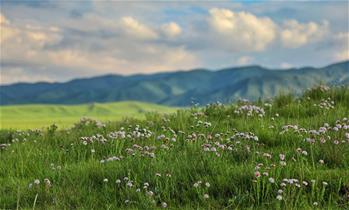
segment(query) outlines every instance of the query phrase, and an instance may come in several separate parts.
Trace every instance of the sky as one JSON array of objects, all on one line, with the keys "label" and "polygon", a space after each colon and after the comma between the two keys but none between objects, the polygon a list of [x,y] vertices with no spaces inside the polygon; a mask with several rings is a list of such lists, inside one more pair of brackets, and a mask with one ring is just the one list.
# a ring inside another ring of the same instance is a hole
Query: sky
[{"label": "sky", "polygon": [[319,67],[349,59],[349,1],[194,1],[130,1],[96,0],[0,0],[0,65],[1,69],[0,80],[1,85],[19,82],[57,81],[61,82],[77,78],[108,74],[117,74],[126,75],[142,73],[143,74],[202,68],[217,70],[222,68],[251,65],[259,65],[274,69],[284,69],[308,66]]}]

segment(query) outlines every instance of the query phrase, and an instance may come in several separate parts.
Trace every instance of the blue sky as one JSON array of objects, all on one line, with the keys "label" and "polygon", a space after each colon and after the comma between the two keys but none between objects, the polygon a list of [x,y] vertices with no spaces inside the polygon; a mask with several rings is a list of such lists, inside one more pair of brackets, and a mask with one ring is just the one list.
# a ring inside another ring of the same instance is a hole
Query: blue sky
[{"label": "blue sky", "polygon": [[349,59],[348,1],[222,1],[218,2],[208,1],[166,1],[128,1],[93,0],[87,1],[35,1],[31,0],[21,1],[0,0],[1,4],[0,18],[1,34],[0,38],[1,54],[1,84],[6,84],[23,81],[27,82],[46,81],[65,81],[79,77],[88,77],[105,74],[124,74],[146,73],[203,68],[216,69],[233,66],[252,65],[256,64],[271,68],[286,68],[308,66],[322,66]]}]

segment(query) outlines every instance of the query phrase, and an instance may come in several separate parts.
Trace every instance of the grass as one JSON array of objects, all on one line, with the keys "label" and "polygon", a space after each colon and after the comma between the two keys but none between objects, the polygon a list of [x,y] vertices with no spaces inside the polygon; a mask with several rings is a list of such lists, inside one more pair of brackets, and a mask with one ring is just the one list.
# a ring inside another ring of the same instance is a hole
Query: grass
[{"label": "grass", "polygon": [[78,121],[83,116],[96,119],[103,121],[113,121],[120,120],[125,117],[130,117],[144,119],[146,114],[144,113],[156,111],[162,113],[168,113],[175,112],[176,108],[168,107],[159,105],[140,102],[126,101],[127,102],[105,103],[97,103],[81,105],[22,105],[0,106],[0,128],[26,129],[41,128],[51,124],[56,123],[61,128],[68,128]]},{"label": "grass", "polygon": [[60,129],[55,126],[49,126],[43,130],[28,130],[24,131],[2,130],[0,134],[0,175],[0,209],[159,209],[165,207],[172,209],[349,209],[349,119],[349,90],[346,86],[329,90],[321,86],[306,92],[302,97],[298,98],[288,95],[279,96],[270,101],[259,101],[252,104],[244,102],[229,105],[213,104],[202,108],[196,107],[186,110],[180,110],[173,114],[147,114],[145,119],[126,119],[122,121],[103,124],[93,120],[83,120],[70,129]]}]

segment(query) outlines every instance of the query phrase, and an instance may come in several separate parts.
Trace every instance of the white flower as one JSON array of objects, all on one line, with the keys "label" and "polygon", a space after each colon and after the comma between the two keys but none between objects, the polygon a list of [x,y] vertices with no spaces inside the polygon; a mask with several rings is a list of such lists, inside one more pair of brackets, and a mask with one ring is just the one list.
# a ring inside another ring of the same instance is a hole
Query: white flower
[{"label": "white flower", "polygon": [[35,179],[34,182],[34,184],[39,185],[40,184],[40,180],[39,179]]},{"label": "white flower", "polygon": [[313,204],[314,206],[318,206],[318,202],[314,202]]},{"label": "white flower", "polygon": [[200,186],[199,185],[198,183],[194,183],[194,185],[192,185],[196,188]]},{"label": "white flower", "polygon": [[204,196],[204,199],[208,199],[209,197],[209,195],[208,194],[204,194],[203,198]]},{"label": "white flower", "polygon": [[281,190],[280,188],[278,191],[278,194],[282,194],[283,192],[282,188]]},{"label": "white flower", "polygon": [[328,183],[324,181],[324,182],[321,183],[325,186],[329,185],[328,184]]},{"label": "white flower", "polygon": [[47,187],[50,187],[51,186],[51,182],[47,177],[46,179],[45,177],[44,182]]},{"label": "white flower", "polygon": [[127,186],[131,188],[132,186],[133,188],[133,185],[131,181],[128,181]]},{"label": "white flower", "polygon": [[283,199],[282,195],[277,195],[276,198],[277,200],[281,201]]},{"label": "white flower", "polygon": [[281,161],[284,161],[285,159],[285,154],[279,154],[279,157]]},{"label": "white flower", "polygon": [[149,196],[153,196],[155,194],[151,191],[148,191],[147,194]]},{"label": "white flower", "polygon": [[140,192],[141,191],[139,187],[138,189],[137,187],[136,192]]},{"label": "white flower", "polygon": [[95,149],[91,149],[91,153],[95,153]]},{"label": "white flower", "polygon": [[210,183],[206,182],[205,185],[206,187],[210,187]]},{"label": "white flower", "polygon": [[109,179],[105,178],[104,177],[103,182],[108,182],[108,180]]},{"label": "white flower", "polygon": [[120,178],[119,180],[118,178],[115,182],[116,184],[120,184],[121,182]]},{"label": "white flower", "polygon": [[162,202],[161,205],[162,208],[167,208],[167,203],[166,202]]},{"label": "white flower", "polygon": [[307,151],[303,150],[305,151],[302,151],[302,154],[306,156],[308,155]]},{"label": "white flower", "polygon": [[287,163],[284,161],[280,161],[280,165],[282,166],[286,166]]},{"label": "white flower", "polygon": [[271,183],[275,183],[275,179],[271,177],[269,179],[270,184]]}]

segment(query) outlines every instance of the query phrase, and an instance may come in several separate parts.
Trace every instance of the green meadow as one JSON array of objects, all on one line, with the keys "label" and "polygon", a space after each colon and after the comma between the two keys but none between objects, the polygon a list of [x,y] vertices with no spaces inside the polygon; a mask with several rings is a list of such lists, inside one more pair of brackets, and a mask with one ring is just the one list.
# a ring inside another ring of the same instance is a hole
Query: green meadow
[{"label": "green meadow", "polygon": [[[243,101],[225,105],[217,103],[201,107],[194,107],[167,114],[147,113],[144,118],[130,118],[106,123],[85,119],[67,129],[60,129],[60,125],[50,125],[53,118],[63,112],[72,119],[80,114],[88,113],[90,106],[41,106],[50,117],[34,114],[38,107],[24,106],[2,108],[6,121],[13,124],[25,120],[39,118],[38,126],[46,120],[47,126],[40,130],[0,130],[0,209],[199,209],[349,209],[349,87],[329,88],[320,86],[305,92],[303,96],[281,95],[270,100],[253,102]],[[115,117],[120,116],[127,110],[132,110],[136,117],[140,112],[140,104],[166,112],[173,109],[138,103],[132,109],[127,102],[107,105],[97,104],[92,116],[99,117],[106,113],[114,113]],[[104,115],[106,120],[113,120],[113,116]],[[10,115],[11,108],[18,113]]]},{"label": "green meadow", "polygon": [[125,102],[105,103],[98,103],[79,105],[22,105],[0,106],[0,128],[13,129],[32,129],[45,127],[54,123],[61,128],[68,128],[78,121],[83,117],[87,117],[100,120],[101,121],[115,121],[120,120],[123,118],[130,117],[140,119],[144,119],[146,113],[150,112],[167,113],[175,112],[176,108],[168,107],[154,104],[130,101]]}]

